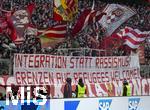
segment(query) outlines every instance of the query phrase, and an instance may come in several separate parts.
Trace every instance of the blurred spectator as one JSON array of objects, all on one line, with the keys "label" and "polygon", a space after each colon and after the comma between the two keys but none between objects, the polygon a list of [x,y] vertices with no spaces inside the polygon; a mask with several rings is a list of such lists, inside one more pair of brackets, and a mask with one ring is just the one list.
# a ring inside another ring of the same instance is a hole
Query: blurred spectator
[{"label": "blurred spectator", "polygon": [[78,85],[76,87],[76,91],[75,89],[76,95],[76,97],[79,98],[85,97],[85,96],[87,92],[85,91],[87,91],[86,88],[86,87],[83,82],[82,78],[79,78]]},{"label": "blurred spectator", "polygon": [[131,96],[131,88],[127,80],[125,79],[123,82],[123,96]]},{"label": "blurred spectator", "polygon": [[72,98],[72,88],[71,84],[72,82],[71,78],[67,78],[66,81],[66,83],[64,87],[64,93],[63,91],[64,95],[64,98]]}]

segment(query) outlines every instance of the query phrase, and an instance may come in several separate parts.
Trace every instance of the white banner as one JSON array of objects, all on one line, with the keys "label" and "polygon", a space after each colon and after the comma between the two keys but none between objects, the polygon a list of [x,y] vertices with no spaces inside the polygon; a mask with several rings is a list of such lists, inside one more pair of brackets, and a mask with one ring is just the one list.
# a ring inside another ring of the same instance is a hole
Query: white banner
[{"label": "white banner", "polygon": [[123,6],[118,4],[109,4],[109,6],[108,4],[104,10],[105,13],[107,13],[107,15],[103,16],[102,19],[101,18],[99,22],[106,30],[106,36],[109,36],[122,24],[135,14],[135,12],[128,7],[127,6]]},{"label": "white banner", "polygon": [[56,84],[60,83],[60,84],[64,83],[64,82],[67,77],[71,77],[73,81],[74,82],[75,82],[81,77],[83,78],[86,83],[102,83],[110,81],[123,80],[124,78],[129,79],[135,79],[140,78],[140,69],[138,56],[129,56],[99,57],[86,57],[80,56],[76,57],[72,56],[57,56],[42,54],[15,54],[14,57],[14,73],[17,84],[22,85],[43,85]]}]

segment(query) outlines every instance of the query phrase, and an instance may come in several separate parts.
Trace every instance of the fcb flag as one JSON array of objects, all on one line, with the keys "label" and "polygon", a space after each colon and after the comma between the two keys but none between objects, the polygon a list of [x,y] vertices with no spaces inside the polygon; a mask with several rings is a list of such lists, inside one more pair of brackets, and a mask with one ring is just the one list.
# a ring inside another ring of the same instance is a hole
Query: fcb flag
[{"label": "fcb flag", "polygon": [[138,29],[134,29],[130,27],[125,27],[125,28],[121,30],[117,33],[113,33],[111,36],[107,37],[104,38],[101,44],[100,48],[108,50],[114,49],[118,49],[121,48],[125,51],[129,53],[132,50],[137,49],[140,45],[141,43],[142,45],[143,41],[145,41],[147,35],[148,37],[149,33],[150,32],[143,32]]},{"label": "fcb flag", "polygon": [[84,27],[86,27],[89,20],[89,17],[91,13],[92,13],[90,9],[87,9],[83,11],[80,16],[78,20],[77,21],[77,22],[72,30],[72,34],[74,35],[78,33],[79,31],[83,30]]},{"label": "fcb flag", "polygon": [[67,29],[66,31],[66,24],[59,24],[61,25],[57,25],[50,28],[46,30],[42,31],[38,31],[38,34],[41,41],[42,47],[46,48],[44,47],[50,47],[48,46],[53,47],[57,44],[64,41]]},{"label": "fcb flag", "polygon": [[77,13],[78,11],[78,0],[54,0],[54,19],[59,21],[63,20],[64,21],[72,21],[73,17],[73,15]]},{"label": "fcb flag", "polygon": [[16,32],[16,39],[13,41],[17,44],[19,44],[23,43],[24,39],[25,41],[24,36],[24,32],[27,24],[28,26],[29,22],[29,15],[26,9],[23,9],[15,11],[11,17],[11,21],[14,29]]},{"label": "fcb flag", "polygon": [[102,12],[98,10],[98,11],[90,9],[85,9],[80,16],[72,31],[72,33],[74,36],[79,32],[84,29],[84,28],[90,24],[100,20],[102,17],[102,16],[106,14],[107,13],[100,13]]},{"label": "fcb flag", "polygon": [[124,45],[127,45],[128,46],[132,49],[137,49],[143,41],[145,41],[146,38],[149,34],[150,33],[145,31],[143,32],[138,29],[134,29],[130,27],[125,27],[124,29],[119,32],[121,33],[118,33],[118,37],[119,35],[124,41]]},{"label": "fcb flag", "polygon": [[99,23],[104,27],[102,28],[106,29],[105,37],[106,36],[111,36],[111,34],[113,34],[116,30],[117,29],[131,17],[136,14],[133,10],[126,6],[121,5],[117,4],[108,4],[103,11],[104,12],[108,15],[103,16],[99,21]]}]

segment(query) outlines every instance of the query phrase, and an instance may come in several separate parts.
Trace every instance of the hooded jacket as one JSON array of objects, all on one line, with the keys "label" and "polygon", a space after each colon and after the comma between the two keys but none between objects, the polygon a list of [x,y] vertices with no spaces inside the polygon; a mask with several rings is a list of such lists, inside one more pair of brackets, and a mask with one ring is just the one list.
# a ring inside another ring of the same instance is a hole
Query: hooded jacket
[{"label": "hooded jacket", "polygon": [[[77,98],[78,96],[78,85],[81,87],[84,87],[85,86],[82,80],[83,79],[79,79],[79,81],[77,86],[76,87],[76,91],[75,89],[76,95]],[[85,89],[85,93],[86,95],[86,91]]]}]

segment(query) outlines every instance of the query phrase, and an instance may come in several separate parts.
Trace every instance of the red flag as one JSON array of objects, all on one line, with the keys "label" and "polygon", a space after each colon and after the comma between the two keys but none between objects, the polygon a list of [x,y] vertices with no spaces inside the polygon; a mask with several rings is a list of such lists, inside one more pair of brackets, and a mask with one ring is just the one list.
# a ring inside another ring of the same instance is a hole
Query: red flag
[{"label": "red flag", "polygon": [[83,30],[81,29],[85,26],[83,25],[86,25],[87,21],[88,22],[91,11],[91,9],[87,9],[83,11],[79,18],[72,31],[73,36],[74,35],[76,34],[81,30]]},{"label": "red flag", "polygon": [[13,42],[15,42],[15,41],[17,38],[17,33],[15,27],[14,28],[13,23],[11,19],[12,18],[7,18],[8,28],[10,31],[11,32],[10,37]]},{"label": "red flag", "polygon": [[91,23],[95,22],[101,19],[104,14],[105,16],[105,13],[100,13],[100,11],[90,10],[92,9],[87,9],[83,11],[79,18],[72,31],[72,34],[75,36],[78,32],[82,30],[88,25]]},{"label": "red flag", "polygon": [[7,23],[5,19],[4,18],[0,18],[0,32],[1,34],[6,27],[7,27]]},{"label": "red flag", "polygon": [[35,3],[32,3],[27,6],[27,10],[30,16],[31,16],[36,6]]},{"label": "red flag", "polygon": [[1,18],[0,21],[0,33],[5,33],[9,35],[11,40],[14,42],[17,37],[16,31],[13,25],[11,18],[12,13],[9,11],[7,13],[6,11],[4,15],[5,17],[6,18]]},{"label": "red flag", "polygon": [[148,32],[142,32],[138,29],[134,29],[129,27],[125,27],[125,29],[121,30],[121,32],[117,34],[121,37],[119,38],[122,38],[124,41],[124,45],[126,45],[130,47],[132,49],[137,49],[142,42],[146,40],[145,39],[148,34]]},{"label": "red flag", "polygon": [[62,42],[63,42],[64,38],[65,40],[66,30],[66,24],[59,24],[61,25],[57,25],[50,28],[46,30],[42,31],[38,31],[39,36],[41,41],[42,47],[47,47],[51,46],[52,47],[56,45],[57,43]]},{"label": "red flag", "polygon": [[62,21],[63,20],[62,16],[56,13],[56,12],[52,12],[54,13],[53,17],[54,15],[54,20],[58,21]]},{"label": "red flag", "polygon": [[0,33],[2,33],[2,29],[0,27]]},{"label": "red flag", "polygon": [[67,4],[68,8],[72,13],[76,13],[78,10],[78,5],[77,7],[78,3],[78,0],[67,0]]},{"label": "red flag", "polygon": [[123,41],[120,37],[121,36],[119,36],[115,33],[111,35],[112,36],[106,37],[104,38],[101,44],[100,48],[108,50],[116,49],[120,47],[122,45]]}]

